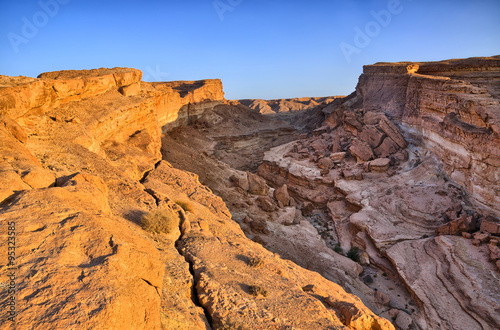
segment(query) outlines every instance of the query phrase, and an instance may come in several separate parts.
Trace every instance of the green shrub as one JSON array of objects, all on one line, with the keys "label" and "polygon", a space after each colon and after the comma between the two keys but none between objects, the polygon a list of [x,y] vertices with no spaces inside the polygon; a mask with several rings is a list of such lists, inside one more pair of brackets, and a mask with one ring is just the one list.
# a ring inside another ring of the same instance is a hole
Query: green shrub
[{"label": "green shrub", "polygon": [[143,215],[140,221],[140,225],[144,230],[155,233],[170,233],[174,231],[179,225],[179,219],[177,215],[173,211],[167,210],[158,210]]},{"label": "green shrub", "polygon": [[249,260],[249,265],[252,267],[262,267],[264,265],[264,261],[260,258],[258,257],[254,257]]},{"label": "green shrub", "polygon": [[257,297],[258,295],[262,295],[262,296],[266,297],[268,294],[267,290],[262,287],[256,286],[250,286],[249,289],[250,294],[251,294]]},{"label": "green shrub", "polygon": [[339,254],[343,255],[344,253],[340,245],[341,244],[337,244],[334,248],[334,251]]},{"label": "green shrub", "polygon": [[347,252],[346,256],[352,260],[356,262],[359,262],[360,257],[359,252],[359,248],[355,246],[354,246]]},{"label": "green shrub", "polygon": [[180,201],[175,201],[175,203],[181,207],[185,212],[189,212],[194,213],[193,211],[194,209],[192,205],[188,202],[182,201],[178,200]]}]

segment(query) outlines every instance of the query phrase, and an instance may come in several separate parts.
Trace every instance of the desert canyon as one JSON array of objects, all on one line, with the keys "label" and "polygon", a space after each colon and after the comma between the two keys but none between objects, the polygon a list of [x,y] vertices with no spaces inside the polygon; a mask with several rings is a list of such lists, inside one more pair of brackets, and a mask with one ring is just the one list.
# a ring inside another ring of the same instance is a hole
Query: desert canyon
[{"label": "desert canyon", "polygon": [[[0,328],[5,329],[423,329],[500,329],[500,56],[428,62],[378,63],[364,66],[355,91],[347,96],[315,97],[273,100],[226,100],[221,80],[144,82],[140,70],[126,68],[44,72],[36,78],[0,76],[0,225],[1,309]],[[145,219],[161,222],[148,227]]]}]

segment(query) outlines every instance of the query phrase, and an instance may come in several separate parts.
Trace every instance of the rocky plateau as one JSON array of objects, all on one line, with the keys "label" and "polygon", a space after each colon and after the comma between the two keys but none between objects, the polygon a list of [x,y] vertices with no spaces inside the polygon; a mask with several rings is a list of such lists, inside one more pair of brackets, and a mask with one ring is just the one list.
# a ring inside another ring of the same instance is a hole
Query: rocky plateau
[{"label": "rocky plateau", "polygon": [[225,100],[221,80],[144,83],[140,70],[122,68],[48,72],[35,78],[0,76],[0,276],[1,328],[16,329],[500,329],[500,56],[431,62],[378,63],[365,66],[355,91],[350,96],[322,97],[274,100]]}]

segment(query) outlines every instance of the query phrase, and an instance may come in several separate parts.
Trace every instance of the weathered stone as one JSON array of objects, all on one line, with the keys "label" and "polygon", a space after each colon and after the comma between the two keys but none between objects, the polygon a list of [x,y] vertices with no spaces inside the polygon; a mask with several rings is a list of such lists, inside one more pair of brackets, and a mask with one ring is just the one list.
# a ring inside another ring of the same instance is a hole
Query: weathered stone
[{"label": "weathered stone", "polygon": [[328,157],[323,157],[325,158],[321,158],[318,162],[318,168],[328,170],[332,169],[334,166],[334,162]]},{"label": "weathered stone", "polygon": [[272,199],[268,196],[261,196],[257,198],[257,201],[261,209],[267,212],[272,212],[276,210],[276,206]]},{"label": "weathered stone", "polygon": [[349,149],[349,150],[358,160],[359,161],[368,161],[374,158],[373,150],[371,148],[367,143],[357,138],[355,139],[354,139]]},{"label": "weathered stone", "polygon": [[139,95],[141,90],[140,83],[141,82],[138,82],[133,84],[125,86],[119,88],[119,91],[122,95],[127,96],[134,96]]},{"label": "weathered stone", "polygon": [[10,134],[16,139],[23,144],[26,144],[27,139],[27,135],[20,125],[18,125],[15,121],[8,117],[0,114],[0,126],[3,126],[4,130]]},{"label": "weathered stone", "polygon": [[498,246],[489,244],[488,247],[490,254],[490,259],[491,261],[495,261],[500,260],[500,249]]},{"label": "weathered stone", "polygon": [[399,329],[403,330],[407,330],[411,329],[411,324],[412,326],[413,321],[410,315],[403,311],[399,311],[399,312],[397,315],[395,322],[394,322],[398,328]]},{"label": "weathered stone", "polygon": [[240,188],[244,191],[248,191],[249,189],[249,183],[247,177],[239,177],[234,175],[230,177],[230,181],[235,185],[233,186]]},{"label": "weathered stone", "polygon": [[379,158],[369,162],[369,167],[370,171],[377,172],[384,172],[388,170],[390,165],[390,160],[387,158]]},{"label": "weathered stone", "polygon": [[398,151],[400,147],[389,137],[386,137],[380,146],[374,150],[375,154],[379,157],[385,158],[390,156],[390,155],[394,154]]},{"label": "weathered stone", "polygon": [[386,294],[380,291],[376,291],[375,293],[375,297],[377,301],[378,302],[382,305],[389,305],[391,300],[389,296]]},{"label": "weathered stone", "polygon": [[365,125],[359,134],[359,138],[370,145],[373,149],[379,147],[382,142],[385,135],[384,133],[379,130],[374,126],[370,125]]},{"label": "weathered stone", "polygon": [[313,140],[310,145],[312,149],[316,152],[320,154],[324,154],[326,151],[328,146],[326,142],[323,139],[317,138]]},{"label": "weathered stone", "polygon": [[314,207],[312,203],[305,203],[302,208],[301,211],[302,211],[302,215],[306,216],[310,216],[312,213],[314,209]]},{"label": "weathered stone", "polygon": [[366,266],[370,265],[370,258],[368,254],[369,253],[363,252],[359,255],[359,261],[361,265]]},{"label": "weathered stone", "polygon": [[290,197],[288,193],[287,185],[286,184],[282,186],[274,191],[273,194],[275,199],[284,206],[286,206],[290,205]]},{"label": "weathered stone", "polygon": [[480,243],[484,243],[488,242],[490,238],[490,234],[488,233],[479,232],[474,234],[473,235],[474,240],[478,240]]},{"label": "weathered stone", "polygon": [[492,235],[500,235],[500,223],[494,222],[493,220],[489,220],[485,219],[481,222],[481,226],[480,229],[481,231],[490,233]]},{"label": "weathered stone", "polygon": [[268,188],[266,183],[264,179],[261,177],[255,174],[251,173],[247,171],[247,178],[249,186],[249,187],[248,191],[252,194],[257,195],[267,195]]},{"label": "weathered stone", "polygon": [[330,155],[330,159],[335,163],[338,163],[344,160],[346,153],[344,152],[335,152],[337,153],[333,153]]},{"label": "weathered stone", "polygon": [[345,179],[346,180],[358,180],[358,181],[363,179],[363,173],[359,170],[350,170],[344,169],[342,172],[343,176]]},{"label": "weathered stone", "polygon": [[385,116],[382,116],[380,120],[379,125],[380,129],[389,137],[401,148],[406,148],[407,144],[406,140],[404,138],[397,127]]}]

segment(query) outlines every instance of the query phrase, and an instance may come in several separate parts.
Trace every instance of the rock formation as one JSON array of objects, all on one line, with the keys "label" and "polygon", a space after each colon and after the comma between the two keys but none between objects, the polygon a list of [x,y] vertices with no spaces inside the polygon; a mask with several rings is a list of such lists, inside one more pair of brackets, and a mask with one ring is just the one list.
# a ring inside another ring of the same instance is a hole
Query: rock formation
[{"label": "rock formation", "polygon": [[[15,323],[5,317],[1,317],[2,328],[29,328],[33,327],[135,329],[285,328],[289,327],[313,329],[340,328],[363,329],[394,329],[389,321],[376,315],[355,296],[345,291],[342,287],[271,252],[246,237],[221,198],[199,182],[196,175],[173,167],[162,159],[169,151],[168,139],[161,134],[180,126],[218,120],[213,109],[226,107],[220,80],[192,82],[146,83],[141,81],[141,72],[133,69],[117,68],[46,73],[34,78],[0,76],[0,151],[1,157],[0,218],[2,222],[2,284],[16,289],[11,293],[2,289],[0,297],[3,306],[15,299]],[[240,189],[250,189],[251,184],[259,193],[271,193],[263,179],[250,172],[247,177],[226,167],[235,175]],[[148,214],[160,214],[158,220],[179,223],[166,232],[146,231],[139,226]],[[7,222],[15,226],[15,258],[7,264],[8,239]],[[286,200],[286,188],[278,195],[282,205]]]},{"label": "rock formation", "polygon": [[[424,63],[380,63],[365,66],[355,92],[345,97],[226,101],[220,80],[142,83],[140,71],[126,68],[50,72],[36,78],[0,76],[0,201],[2,276],[3,289],[0,296],[1,305],[15,308],[15,324],[6,317],[0,319],[2,328],[55,328],[160,329],[498,329],[500,325],[500,208],[500,140],[499,136],[500,56]],[[9,250],[15,237],[15,255]]]}]

